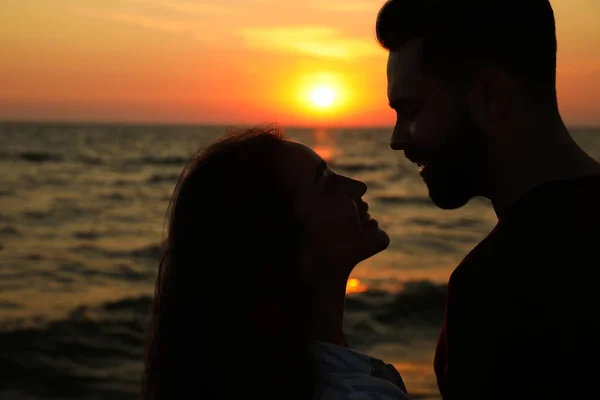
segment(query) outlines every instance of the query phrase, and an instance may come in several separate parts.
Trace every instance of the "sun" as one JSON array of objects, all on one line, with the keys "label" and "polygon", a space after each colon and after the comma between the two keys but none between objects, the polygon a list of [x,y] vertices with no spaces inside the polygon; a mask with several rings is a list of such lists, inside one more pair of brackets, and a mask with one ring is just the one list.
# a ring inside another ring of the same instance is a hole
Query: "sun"
[{"label": "sun", "polygon": [[296,93],[294,104],[302,113],[304,118],[310,119],[311,123],[327,124],[341,117],[345,112],[348,106],[352,105],[352,97],[349,83],[349,79],[340,72],[330,71],[331,72],[323,71],[319,72],[299,72],[298,77],[294,79],[292,91]]},{"label": "sun", "polygon": [[324,108],[330,107],[334,103],[335,97],[335,92],[331,87],[327,86],[318,86],[312,90],[310,96],[313,104],[319,107]]}]

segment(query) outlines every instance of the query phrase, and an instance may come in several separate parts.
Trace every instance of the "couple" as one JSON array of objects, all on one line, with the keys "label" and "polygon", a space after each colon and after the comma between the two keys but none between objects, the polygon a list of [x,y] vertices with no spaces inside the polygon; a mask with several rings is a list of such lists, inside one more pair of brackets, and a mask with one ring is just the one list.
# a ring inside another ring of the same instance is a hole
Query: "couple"
[{"label": "couple", "polygon": [[[391,149],[403,151],[419,168],[433,202],[442,209],[457,209],[476,196],[489,197],[499,219],[496,227],[458,266],[449,280],[445,317],[434,364],[442,399],[587,399],[600,397],[596,382],[599,376],[600,334],[595,320],[600,304],[592,274],[600,264],[600,165],[575,144],[559,115],[556,92],[556,39],[553,12],[548,0],[389,0],[379,12],[376,28],[379,41],[388,51],[388,98],[398,117],[391,139]],[[178,181],[170,209],[166,251],[159,270],[144,376],[144,398],[156,400],[191,398],[222,399],[357,399],[408,400],[410,392],[393,366],[347,348],[342,327],[346,281],[355,264],[387,248],[390,239],[368,214],[368,206],[361,199],[367,189],[364,183],[334,173],[316,153],[273,129],[256,129],[227,136],[193,157]],[[223,282],[223,288],[202,288],[203,282]]]}]

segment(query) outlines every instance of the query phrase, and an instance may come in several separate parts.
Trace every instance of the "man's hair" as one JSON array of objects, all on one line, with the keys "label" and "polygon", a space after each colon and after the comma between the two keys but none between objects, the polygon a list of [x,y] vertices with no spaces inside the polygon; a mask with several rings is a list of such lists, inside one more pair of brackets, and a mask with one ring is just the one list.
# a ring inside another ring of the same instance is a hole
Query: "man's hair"
[{"label": "man's hair", "polygon": [[423,72],[451,82],[462,77],[468,79],[483,68],[496,67],[517,80],[530,96],[539,102],[556,107],[556,55],[557,47],[554,14],[549,0],[388,0],[379,12],[376,24],[377,41],[387,50],[394,51],[413,39],[423,38],[422,55]]}]

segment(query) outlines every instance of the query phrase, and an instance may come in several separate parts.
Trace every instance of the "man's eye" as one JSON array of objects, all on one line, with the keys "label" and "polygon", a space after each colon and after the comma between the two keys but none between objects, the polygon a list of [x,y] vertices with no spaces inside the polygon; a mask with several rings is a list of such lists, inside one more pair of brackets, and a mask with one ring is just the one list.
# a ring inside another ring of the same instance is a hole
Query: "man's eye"
[{"label": "man's eye", "polygon": [[413,117],[417,115],[418,114],[418,110],[417,107],[409,105],[405,105],[407,106],[403,106],[398,110],[403,116],[408,117]]}]

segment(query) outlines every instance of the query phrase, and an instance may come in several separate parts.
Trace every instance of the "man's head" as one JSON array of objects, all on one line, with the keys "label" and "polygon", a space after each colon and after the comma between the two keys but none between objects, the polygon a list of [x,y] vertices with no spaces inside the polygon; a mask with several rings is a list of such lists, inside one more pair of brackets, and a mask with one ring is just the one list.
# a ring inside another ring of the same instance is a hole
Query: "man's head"
[{"label": "man's head", "polygon": [[389,0],[380,11],[377,21],[376,30],[379,43],[390,52],[388,62],[388,94],[390,105],[397,111],[397,119],[391,142],[393,150],[403,150],[409,159],[418,164],[433,201],[441,208],[450,209],[461,207],[474,196],[487,195],[486,178],[487,159],[496,152],[505,150],[494,146],[503,132],[517,128],[516,109],[524,110],[531,106],[552,113],[558,113],[555,87],[556,65],[556,41],[554,15],[548,0]]}]

